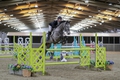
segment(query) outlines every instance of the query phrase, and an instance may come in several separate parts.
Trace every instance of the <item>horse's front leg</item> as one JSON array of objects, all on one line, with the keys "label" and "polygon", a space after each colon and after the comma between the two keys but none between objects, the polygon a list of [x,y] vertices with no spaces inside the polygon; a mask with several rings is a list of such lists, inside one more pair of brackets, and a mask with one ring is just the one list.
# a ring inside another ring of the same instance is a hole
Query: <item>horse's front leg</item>
[{"label": "horse's front leg", "polygon": [[64,33],[61,37],[60,43],[65,44],[67,41],[67,37]]}]

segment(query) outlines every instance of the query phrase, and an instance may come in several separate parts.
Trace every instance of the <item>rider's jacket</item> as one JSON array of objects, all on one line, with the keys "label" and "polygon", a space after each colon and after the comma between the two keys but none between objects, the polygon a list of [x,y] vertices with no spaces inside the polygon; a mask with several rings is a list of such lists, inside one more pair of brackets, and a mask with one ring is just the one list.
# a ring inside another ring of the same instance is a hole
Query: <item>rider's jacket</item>
[{"label": "rider's jacket", "polygon": [[57,28],[57,27],[60,23],[59,24],[57,20],[54,21],[48,24],[53,28]]}]

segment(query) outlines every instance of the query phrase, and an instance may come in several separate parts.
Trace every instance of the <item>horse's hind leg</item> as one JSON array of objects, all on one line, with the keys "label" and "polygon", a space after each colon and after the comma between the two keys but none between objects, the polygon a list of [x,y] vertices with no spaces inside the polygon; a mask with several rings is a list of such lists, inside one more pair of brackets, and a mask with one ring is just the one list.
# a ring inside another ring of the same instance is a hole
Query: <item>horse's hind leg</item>
[{"label": "horse's hind leg", "polygon": [[46,43],[46,48],[50,48],[51,44],[50,43]]}]

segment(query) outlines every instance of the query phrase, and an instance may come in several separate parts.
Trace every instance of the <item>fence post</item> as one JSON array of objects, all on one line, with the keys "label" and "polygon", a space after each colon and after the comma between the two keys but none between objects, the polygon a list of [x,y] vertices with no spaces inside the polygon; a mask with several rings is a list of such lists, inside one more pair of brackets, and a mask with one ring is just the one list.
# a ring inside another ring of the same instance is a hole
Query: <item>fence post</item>
[{"label": "fence post", "polygon": [[45,60],[46,48],[46,33],[44,31],[43,36],[43,44],[42,42],[43,46],[43,50],[44,48],[43,53],[43,57],[42,55],[43,60],[42,65],[43,63],[43,75],[45,75]]}]

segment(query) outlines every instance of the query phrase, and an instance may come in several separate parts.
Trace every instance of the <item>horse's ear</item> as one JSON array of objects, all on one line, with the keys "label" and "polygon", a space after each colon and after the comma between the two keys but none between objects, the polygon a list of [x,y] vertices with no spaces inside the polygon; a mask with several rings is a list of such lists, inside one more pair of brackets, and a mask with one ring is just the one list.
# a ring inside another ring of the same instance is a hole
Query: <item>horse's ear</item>
[{"label": "horse's ear", "polygon": [[67,23],[70,23],[72,21],[67,21]]},{"label": "horse's ear", "polygon": [[71,21],[68,22],[71,23]]}]

